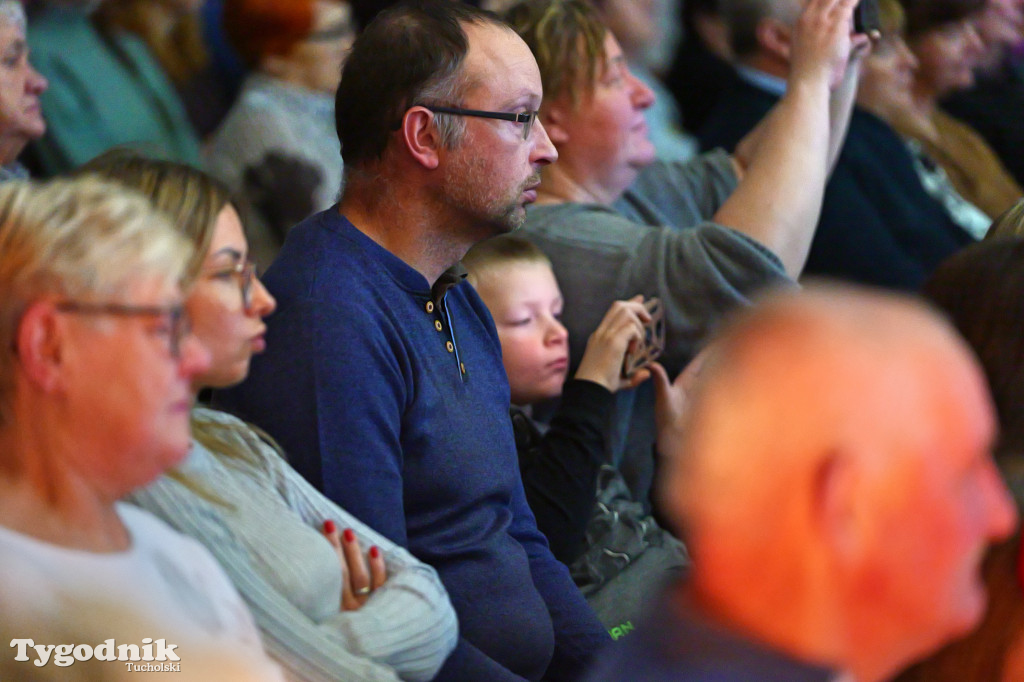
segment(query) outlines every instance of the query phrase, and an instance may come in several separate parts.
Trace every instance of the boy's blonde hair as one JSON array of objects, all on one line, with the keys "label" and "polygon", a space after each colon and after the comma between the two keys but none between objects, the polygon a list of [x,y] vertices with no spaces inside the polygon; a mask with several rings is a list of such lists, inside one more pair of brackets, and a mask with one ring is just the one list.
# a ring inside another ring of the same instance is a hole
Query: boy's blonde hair
[{"label": "boy's blonde hair", "polygon": [[462,263],[468,271],[467,279],[474,287],[478,287],[482,279],[499,266],[511,263],[542,263],[551,266],[550,260],[539,247],[526,239],[515,235],[502,235],[477,243],[463,258]]}]

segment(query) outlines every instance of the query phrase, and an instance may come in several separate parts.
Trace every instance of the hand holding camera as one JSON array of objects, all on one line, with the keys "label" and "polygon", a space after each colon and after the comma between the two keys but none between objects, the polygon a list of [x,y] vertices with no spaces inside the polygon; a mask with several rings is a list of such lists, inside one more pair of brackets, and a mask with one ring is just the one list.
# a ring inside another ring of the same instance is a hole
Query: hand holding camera
[{"label": "hand holding camera", "polygon": [[595,382],[614,392],[620,389],[635,387],[651,376],[647,365],[656,358],[664,347],[664,326],[663,311],[660,301],[654,297],[644,302],[644,297],[639,295],[627,300],[614,302],[598,327],[588,340],[586,350],[574,377]]}]

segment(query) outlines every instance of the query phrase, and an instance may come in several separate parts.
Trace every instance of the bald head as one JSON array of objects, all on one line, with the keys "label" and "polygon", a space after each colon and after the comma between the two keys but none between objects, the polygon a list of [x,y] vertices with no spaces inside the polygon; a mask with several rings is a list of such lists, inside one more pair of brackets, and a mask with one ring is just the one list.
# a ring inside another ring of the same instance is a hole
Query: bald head
[{"label": "bald head", "polygon": [[[772,297],[732,322],[715,341],[694,392],[683,439],[662,477],[665,508],[689,541],[694,560],[694,582],[736,620],[775,643],[830,664],[873,671],[904,661],[909,652],[920,653],[973,625],[983,610],[984,596],[976,571],[986,543],[1009,532],[1015,515],[988,453],[995,435],[994,418],[982,376],[968,350],[948,325],[924,306],[904,297],[830,286]],[[872,665],[849,659],[873,654],[879,659]],[[766,604],[764,614],[742,602]],[[785,610],[791,622],[768,615]]]},{"label": "bald head", "polygon": [[[765,471],[781,477],[814,466],[814,460],[835,451],[848,451],[866,459],[878,450],[869,441],[898,443],[925,436],[923,413],[931,410],[941,383],[962,396],[959,407],[978,421],[982,441],[990,437],[993,426],[987,396],[973,359],[950,327],[924,306],[905,298],[842,288],[823,288],[770,298],[730,325],[716,341],[697,385],[682,454],[673,460],[668,497],[687,499],[672,507],[680,510],[708,506],[738,507],[732,493],[752,493],[744,488],[768,489]],[[709,485],[727,495],[708,495]]]}]

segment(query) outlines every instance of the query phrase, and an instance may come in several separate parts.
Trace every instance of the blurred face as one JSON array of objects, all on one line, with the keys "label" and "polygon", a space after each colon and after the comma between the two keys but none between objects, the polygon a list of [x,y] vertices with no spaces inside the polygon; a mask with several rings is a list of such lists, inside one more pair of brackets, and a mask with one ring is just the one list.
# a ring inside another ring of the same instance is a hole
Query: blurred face
[{"label": "blurred face", "polygon": [[510,382],[512,402],[518,405],[525,405],[560,395],[568,367],[568,332],[560,322],[563,300],[551,267],[544,263],[513,262],[492,267],[486,271],[478,286],[478,291],[490,310],[496,325],[502,348],[503,362]]},{"label": "blurred face", "polygon": [[28,141],[41,137],[46,129],[38,97],[46,90],[48,83],[40,74],[33,69],[28,60],[28,49],[23,32],[9,23],[0,21],[0,141],[12,141],[17,148],[9,158],[0,159],[0,163],[10,163]]},{"label": "blurred face", "polygon": [[244,306],[242,290],[244,276],[238,269],[248,261],[248,247],[237,212],[229,204],[221,212],[217,220],[209,250],[202,266],[202,273],[190,293],[186,305],[195,335],[210,351],[212,359],[209,369],[196,377],[195,389],[206,387],[222,388],[239,383],[247,376],[251,357],[265,349],[264,335],[266,328],[262,318],[274,311],[275,301],[254,274],[249,291],[250,305]]},{"label": "blurred face", "polygon": [[875,42],[871,53],[863,59],[860,83],[858,87],[857,103],[881,118],[891,122],[899,113],[910,110],[913,105],[912,90],[917,61],[899,34],[890,33],[884,35],[879,41]]},{"label": "blurred face", "polygon": [[1015,523],[1015,508],[990,455],[995,432],[994,417],[981,374],[962,358],[947,358],[932,366],[928,375],[934,379],[924,395],[904,395],[908,402],[923,409],[903,415],[917,417],[916,423],[907,422],[905,432],[911,434],[899,452],[893,451],[891,476],[876,489],[880,511],[875,562],[867,584],[872,599],[886,612],[878,614],[887,627],[896,627],[893,640],[906,640],[910,653],[922,653],[965,633],[978,623],[985,609],[986,595],[979,567],[988,544],[1008,536]]},{"label": "blurred face", "polygon": [[1024,37],[1024,0],[990,0],[981,12],[977,22],[977,27],[981,38],[985,44],[987,49],[995,49],[1002,50],[1013,46],[1021,42]]},{"label": "blurred face", "polygon": [[[465,135],[450,149],[442,150],[442,201],[485,232],[475,234],[473,241],[519,228],[525,220],[525,205],[536,199],[536,188],[540,182],[540,168],[554,161],[558,157],[540,120],[534,120],[528,139],[524,139],[524,124],[519,122],[477,117],[464,117]],[[489,25],[466,25],[465,29],[469,40],[469,49],[463,64],[466,82],[474,84],[458,103],[441,103],[468,109],[507,113],[523,113],[535,111],[540,107],[542,88],[538,67],[527,45],[512,31]]]},{"label": "blurred face", "polygon": [[606,0],[601,9],[602,19],[611,32],[617,37],[624,52],[632,59],[641,57],[644,51],[656,47],[658,43],[664,39],[665,30],[658,22],[663,13],[662,0]]},{"label": "blurred face", "polygon": [[576,176],[577,182],[591,188],[591,193],[610,203],[632,184],[640,170],[654,160],[655,150],[649,138],[644,111],[654,103],[653,92],[630,73],[621,49],[610,32],[604,42],[604,63],[599,70],[595,81],[574,109],[566,94],[552,105],[552,115],[557,110],[562,119],[561,128],[566,138],[560,150],[564,161],[571,162],[571,169],[562,168]]},{"label": "blurred face", "polygon": [[349,3],[327,0],[315,0],[314,5],[314,18],[312,31],[307,38],[294,47],[290,57],[298,66],[297,72],[303,86],[312,90],[332,94],[337,90],[342,66],[355,37],[355,28]]},{"label": "blurred face", "polygon": [[970,87],[974,84],[973,72],[982,57],[984,49],[976,28],[974,17],[947,24],[918,36],[911,45],[920,65],[917,76],[917,89],[922,92],[939,97]]},{"label": "blurred face", "polygon": [[[65,369],[64,382],[68,427],[79,445],[67,465],[92,482],[107,498],[116,499],[145,484],[181,462],[190,445],[189,415],[193,400],[191,386],[193,378],[208,367],[209,355],[192,334],[184,336],[172,353],[174,327],[168,314],[109,315],[66,312],[58,315],[69,340],[62,358]],[[132,296],[116,302],[133,306],[171,307],[182,303],[179,289],[148,280],[131,287]]]}]

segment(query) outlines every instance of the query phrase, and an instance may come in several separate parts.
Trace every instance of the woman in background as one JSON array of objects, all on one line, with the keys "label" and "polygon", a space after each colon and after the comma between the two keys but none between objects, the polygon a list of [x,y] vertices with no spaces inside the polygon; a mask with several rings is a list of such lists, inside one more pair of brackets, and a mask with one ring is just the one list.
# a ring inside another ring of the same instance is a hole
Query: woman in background
[{"label": "woman in background", "polygon": [[[289,466],[280,450],[263,432],[224,413],[197,406],[190,415],[194,436],[188,457],[176,470],[129,499],[208,547],[227,572],[253,612],[267,648],[293,678],[303,680],[395,680],[395,671],[406,680],[430,680],[457,642],[456,616],[435,571],[346,513],[314,489]],[[251,356],[264,348],[262,318],[272,312],[276,303],[256,277],[241,222],[223,186],[188,166],[121,154],[109,154],[81,169],[143,191],[192,243],[196,251],[188,273],[196,279],[185,304],[196,335],[212,354],[211,365],[192,379],[192,396],[204,388],[222,388],[241,382],[247,375]],[[359,547],[369,547],[368,559]]]},{"label": "woman in background", "polygon": [[918,144],[923,152],[942,168],[958,193],[993,219],[1012,206],[1024,192],[999,160],[995,153],[974,129],[944,112],[939,106],[939,100],[971,87],[975,81],[974,72],[986,51],[975,25],[991,0],[902,0],[906,15],[906,40],[918,63],[912,86],[913,106],[906,115],[892,122],[899,132]]},{"label": "woman in background", "polygon": [[67,172],[113,147],[131,146],[151,154],[199,166],[200,161],[198,137],[170,80],[144,42],[130,31],[102,31],[93,19],[97,3],[92,0],[36,0],[27,33],[35,67],[50,83],[41,100],[47,121],[47,131],[43,137],[31,145],[33,169],[46,176]]},{"label": "woman in background", "polygon": [[94,20],[104,34],[128,32],[136,35],[145,43],[170,80],[182,101],[189,118],[200,138],[205,138],[214,131],[228,111],[230,104],[228,88],[211,65],[203,37],[203,28],[199,13],[205,0],[104,0],[95,13]]},{"label": "woman in background", "polygon": [[0,181],[28,178],[28,172],[17,160],[22,151],[29,141],[37,139],[45,133],[46,126],[41,109],[39,97],[47,88],[48,82],[29,64],[29,53],[26,41],[26,18],[22,4],[17,0],[0,0],[0,106]]},{"label": "woman in background", "polygon": [[960,194],[944,168],[938,164],[914,137],[906,137],[907,132],[932,127],[929,118],[919,111],[914,92],[915,78],[919,62],[904,40],[905,16],[899,0],[879,0],[879,13],[882,36],[875,43],[870,54],[865,57],[857,97],[858,106],[874,115],[902,134],[910,153],[915,171],[925,192],[940,204],[952,221],[976,239],[983,237],[991,223],[991,217]]},{"label": "woman in background", "polygon": [[291,226],[313,213],[334,205],[342,182],[342,163],[334,116],[334,96],[340,77],[342,64],[356,33],[348,2],[336,0],[224,0],[224,30],[234,47],[252,69],[233,108],[208,147],[207,161],[210,172],[244,200],[243,212],[252,237],[252,247],[261,262],[271,263]]}]

